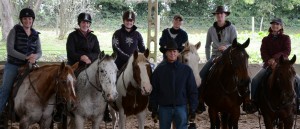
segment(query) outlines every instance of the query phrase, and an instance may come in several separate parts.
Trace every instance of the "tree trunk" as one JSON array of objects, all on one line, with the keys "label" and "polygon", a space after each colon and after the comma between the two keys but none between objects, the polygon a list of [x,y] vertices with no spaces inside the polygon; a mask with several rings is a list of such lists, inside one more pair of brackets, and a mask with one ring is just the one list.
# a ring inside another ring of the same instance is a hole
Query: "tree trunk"
[{"label": "tree trunk", "polygon": [[43,0],[28,0],[27,7],[31,8],[31,10],[32,8],[34,12],[37,12]]},{"label": "tree trunk", "polygon": [[10,29],[12,29],[13,25],[12,11],[12,7],[11,3],[7,0],[0,0],[0,13],[1,11],[0,15],[1,23],[2,35],[2,39],[0,40],[5,41],[6,41],[8,33],[9,33]]},{"label": "tree trunk", "polygon": [[70,12],[69,6],[72,2],[72,0],[60,0],[59,13],[59,35],[58,39],[63,40],[67,32],[69,27],[70,19],[71,18],[69,14]]}]

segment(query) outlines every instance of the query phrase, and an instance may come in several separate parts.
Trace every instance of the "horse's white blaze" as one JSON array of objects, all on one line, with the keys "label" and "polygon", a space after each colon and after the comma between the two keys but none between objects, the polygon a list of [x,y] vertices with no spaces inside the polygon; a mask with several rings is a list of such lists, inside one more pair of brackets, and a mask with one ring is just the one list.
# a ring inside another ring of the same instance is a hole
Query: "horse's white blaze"
[{"label": "horse's white blaze", "polygon": [[201,80],[200,76],[199,75],[200,70],[199,67],[199,63],[200,59],[198,53],[197,54],[197,49],[195,45],[190,45],[190,44],[187,46],[184,47],[188,47],[190,51],[191,52],[189,52],[186,54],[184,56],[182,60],[186,60],[188,61],[184,63],[189,66],[192,70],[194,75],[197,86],[198,87],[200,86]]},{"label": "horse's white blaze", "polygon": [[147,95],[151,93],[152,89],[152,85],[151,85],[147,70],[146,65],[146,63],[139,63],[138,65],[140,68],[141,85],[141,90],[143,95]]},{"label": "horse's white blaze", "polygon": [[67,83],[68,81],[71,85],[73,95],[76,97],[75,88],[74,87],[74,83],[73,83],[75,80],[71,74],[68,74],[67,79]]}]

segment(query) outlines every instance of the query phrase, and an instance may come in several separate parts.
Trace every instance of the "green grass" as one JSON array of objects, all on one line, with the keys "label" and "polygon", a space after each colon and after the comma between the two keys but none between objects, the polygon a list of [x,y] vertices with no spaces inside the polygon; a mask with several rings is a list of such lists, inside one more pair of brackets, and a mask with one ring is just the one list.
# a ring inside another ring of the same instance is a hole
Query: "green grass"
[{"label": "green grass", "polygon": [[[42,45],[43,56],[39,61],[61,61],[66,60],[66,38],[62,40],[57,39],[58,35],[55,30],[47,29],[36,29],[41,32],[40,37]],[[251,32],[247,31],[238,31],[238,42],[243,43],[248,38],[250,38],[250,44],[247,51],[250,56],[249,63],[261,63],[260,55],[260,51],[259,51],[262,38],[268,33],[264,32],[260,32],[252,34]],[[202,64],[205,60],[205,49],[206,33],[204,30],[190,29],[185,29],[188,33],[190,43],[194,44],[201,40],[201,46],[198,52],[200,56]],[[98,39],[100,43],[100,49],[105,51],[107,53],[111,53],[112,49],[111,44],[112,36],[115,30],[111,30],[107,29],[95,29],[94,32]],[[297,63],[300,64],[300,35],[299,33],[287,32],[287,34],[291,37],[292,45],[292,49],[290,58],[295,54],[298,58]],[[0,42],[0,61],[6,61],[6,42]],[[145,44],[147,41],[147,29],[138,29],[142,34]],[[159,37],[161,36],[161,33],[158,33]],[[158,52],[160,57],[162,55]],[[70,30],[70,32],[72,31],[74,30]]]}]

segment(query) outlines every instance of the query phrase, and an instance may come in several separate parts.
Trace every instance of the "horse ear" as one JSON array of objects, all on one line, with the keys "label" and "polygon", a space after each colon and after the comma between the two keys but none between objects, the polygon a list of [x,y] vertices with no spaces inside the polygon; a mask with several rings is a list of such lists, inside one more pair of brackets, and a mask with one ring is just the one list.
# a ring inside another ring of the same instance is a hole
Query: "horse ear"
[{"label": "horse ear", "polygon": [[279,59],[279,63],[282,64],[284,61],[284,59],[283,55],[280,55]]},{"label": "horse ear", "polygon": [[149,55],[149,49],[147,48],[144,53],[144,55],[147,59]]},{"label": "horse ear", "polygon": [[196,49],[198,50],[200,47],[201,46],[201,42],[200,41],[196,44],[195,45]]},{"label": "horse ear", "polygon": [[104,51],[101,51],[98,56],[99,59],[102,59],[105,55]]},{"label": "horse ear", "polygon": [[234,48],[237,47],[238,42],[237,44],[237,38],[235,38],[232,43],[232,47]]},{"label": "horse ear", "polygon": [[296,60],[296,55],[294,55],[290,61],[290,64],[294,64]]},{"label": "horse ear", "polygon": [[71,66],[72,70],[74,71],[78,68],[79,64],[79,62],[77,62]]},{"label": "horse ear", "polygon": [[242,48],[247,48],[249,46],[250,42],[250,38],[249,38],[245,41],[246,42],[242,44]]},{"label": "horse ear", "polygon": [[185,45],[184,48],[190,47],[189,46],[189,42],[187,41],[183,44]]},{"label": "horse ear", "polygon": [[65,67],[65,63],[63,61],[60,66],[60,72],[61,70],[62,72]]},{"label": "horse ear", "polygon": [[117,58],[117,55],[114,51],[111,55],[111,58],[112,56],[114,60],[115,59]]},{"label": "horse ear", "polygon": [[137,59],[138,55],[138,51],[136,49],[134,52],[134,59]]}]

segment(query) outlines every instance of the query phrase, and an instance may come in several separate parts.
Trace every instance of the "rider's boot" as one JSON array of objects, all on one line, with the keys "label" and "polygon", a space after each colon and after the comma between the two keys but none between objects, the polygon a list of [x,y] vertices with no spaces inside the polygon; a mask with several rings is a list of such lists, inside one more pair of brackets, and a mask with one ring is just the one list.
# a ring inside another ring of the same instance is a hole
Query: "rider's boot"
[{"label": "rider's boot", "polygon": [[[200,88],[199,86],[198,90],[199,104],[196,111],[198,114],[204,113],[202,112],[206,111],[205,105],[204,102],[204,93],[203,95],[204,91],[203,93],[204,89],[203,91],[204,87],[204,85],[205,84],[201,83]],[[205,81],[201,81],[203,82]]]}]

